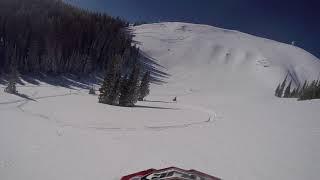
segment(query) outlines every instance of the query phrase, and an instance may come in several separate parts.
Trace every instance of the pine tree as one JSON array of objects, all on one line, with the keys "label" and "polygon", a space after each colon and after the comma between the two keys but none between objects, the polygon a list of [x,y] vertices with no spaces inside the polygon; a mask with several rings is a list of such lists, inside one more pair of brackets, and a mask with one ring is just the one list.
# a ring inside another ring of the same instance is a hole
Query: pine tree
[{"label": "pine tree", "polygon": [[285,90],[284,94],[284,98],[289,98],[291,94],[291,89],[292,79],[289,84]]},{"label": "pine tree", "polygon": [[277,97],[281,97],[280,94],[280,82],[275,91],[275,96]]},{"label": "pine tree", "polygon": [[119,100],[120,93],[121,79],[121,75],[118,73],[116,76],[116,81],[109,97],[110,101],[112,105],[117,105]]},{"label": "pine tree", "polygon": [[316,93],[316,98],[319,99],[320,99],[320,80],[317,81],[317,85],[316,90],[317,88]]},{"label": "pine tree", "polygon": [[121,61],[121,57],[117,55],[112,58],[112,59],[109,63],[107,69],[105,78],[103,82],[103,84],[100,89],[99,102],[101,103],[113,105],[116,97],[113,93],[118,91],[117,90],[116,83],[120,77],[119,72]]},{"label": "pine tree", "polygon": [[142,79],[141,84],[139,88],[139,99],[137,100],[142,101],[143,101],[144,98],[148,95],[149,95],[150,91],[149,87],[150,83],[150,77],[151,79],[150,72],[147,72]]},{"label": "pine tree", "polygon": [[130,78],[129,85],[130,89],[129,94],[129,98],[130,106],[134,106],[137,102],[139,97],[139,85],[140,69],[140,65],[138,64],[136,64],[133,70],[132,74]]},{"label": "pine tree", "polygon": [[39,48],[38,41],[34,40],[33,40],[30,45],[30,47],[28,53],[28,67],[30,71],[40,72],[39,71],[40,67],[39,58]]},{"label": "pine tree", "polygon": [[301,90],[300,87],[300,82],[297,88],[296,88],[294,93],[292,97],[297,98],[298,98]]},{"label": "pine tree", "polygon": [[291,99],[292,98],[296,97],[296,93],[297,89],[295,87],[290,94]]},{"label": "pine tree", "polygon": [[121,82],[120,89],[119,105],[122,106],[128,106],[129,102],[128,103],[129,90],[128,83],[129,81],[127,76],[123,78]]},{"label": "pine tree", "polygon": [[302,96],[303,92],[307,85],[307,82],[306,79],[302,87],[298,86],[301,88],[298,88],[297,95],[295,95],[299,98]]},{"label": "pine tree", "polygon": [[14,45],[12,52],[10,56],[11,61],[10,68],[11,71],[9,75],[9,80],[8,85],[4,90],[5,92],[13,94],[17,94],[18,93],[16,89],[16,83],[18,79],[18,72],[17,67],[18,62],[17,51],[17,47],[18,46]]},{"label": "pine tree", "polygon": [[309,90],[311,89],[307,80],[306,80],[304,84],[302,89],[301,90],[299,97],[298,101],[299,100],[305,100],[310,99],[310,94],[311,96],[312,91]]},{"label": "pine tree", "polygon": [[317,86],[317,81],[314,80],[311,85],[312,92],[311,95],[311,99],[315,99],[316,98]]},{"label": "pine tree", "polygon": [[132,107],[137,102],[138,98],[138,87],[140,71],[140,68],[138,64],[137,63],[134,67],[129,79],[125,78],[121,86],[121,95],[119,101],[119,105],[121,106]]},{"label": "pine tree", "polygon": [[302,90],[305,90],[308,86],[308,81],[306,79],[302,88]]},{"label": "pine tree", "polygon": [[278,97],[282,97],[283,95],[284,90],[286,85],[287,77],[288,76],[286,76],[280,87],[278,95]]},{"label": "pine tree", "polygon": [[90,86],[89,93],[89,94],[94,95],[96,94],[94,86],[92,86],[91,88]]},{"label": "pine tree", "polygon": [[99,103],[105,103],[106,105],[107,101],[108,85],[109,83],[107,78],[105,76],[105,78],[102,85],[99,90],[100,94],[99,95]]},{"label": "pine tree", "polygon": [[12,67],[11,74],[10,72],[8,86],[6,87],[4,91],[11,94],[16,94],[19,92],[16,89],[16,82],[18,79],[18,73],[15,67]]}]

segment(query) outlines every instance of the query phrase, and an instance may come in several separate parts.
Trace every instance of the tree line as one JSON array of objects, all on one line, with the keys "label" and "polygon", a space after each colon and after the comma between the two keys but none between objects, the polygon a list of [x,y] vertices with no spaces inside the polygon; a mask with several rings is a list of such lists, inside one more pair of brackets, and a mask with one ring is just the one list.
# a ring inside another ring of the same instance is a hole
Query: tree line
[{"label": "tree line", "polygon": [[127,67],[132,67],[139,55],[139,49],[132,45],[132,36],[128,28],[129,23],[119,18],[114,18],[105,14],[91,12],[73,6],[66,3],[61,0],[0,0],[0,73],[10,73],[14,67],[22,74],[39,72],[57,74],[63,73],[86,74],[95,71],[104,71],[107,66],[109,61],[115,56],[120,55]]},{"label": "tree line", "polygon": [[305,80],[304,84],[302,86],[300,85],[294,88],[292,88],[292,79],[287,85],[288,80],[287,81],[287,75],[286,77],[283,81],[283,82],[278,85],[275,91],[275,96],[281,98],[298,98],[298,100],[303,100],[320,99],[320,80],[314,80],[310,82],[310,81]]},{"label": "tree line", "polygon": [[[60,0],[0,0],[0,74],[5,73],[9,74],[9,81],[5,91],[14,94],[18,93],[15,85],[18,78],[18,74],[37,73],[48,73],[57,75],[62,73],[85,74],[96,71],[105,72],[105,77],[102,85],[100,89],[99,102],[105,104],[125,106],[133,106],[139,100],[143,100],[149,93],[149,88],[151,77],[150,72],[146,72],[144,68],[143,63],[139,62],[140,54],[139,49],[133,46],[132,34],[128,29],[129,23],[121,19],[112,17],[105,14],[91,12],[75,7]],[[94,94],[95,90],[91,87],[90,94]]]}]

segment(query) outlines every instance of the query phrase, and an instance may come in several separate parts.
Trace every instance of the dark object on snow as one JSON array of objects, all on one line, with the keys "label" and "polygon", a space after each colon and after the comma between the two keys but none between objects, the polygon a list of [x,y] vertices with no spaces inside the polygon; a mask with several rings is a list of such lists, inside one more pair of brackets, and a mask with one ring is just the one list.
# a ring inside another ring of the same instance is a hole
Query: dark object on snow
[{"label": "dark object on snow", "polygon": [[15,82],[9,81],[9,82],[8,86],[4,89],[4,92],[11,94],[17,94],[18,92],[16,89],[16,87]]},{"label": "dark object on snow", "polygon": [[175,102],[177,102],[177,97],[176,97],[172,100]]},{"label": "dark object on snow", "polygon": [[4,90],[4,92],[12,94],[17,94],[18,92],[16,88],[16,83],[18,79],[18,73],[15,67],[15,65],[11,65],[13,66],[11,72],[9,76],[9,80],[8,85]]},{"label": "dark object on snow", "polygon": [[159,170],[154,169],[150,169],[133,174],[126,176],[122,177],[121,180],[147,180],[156,179],[167,180],[171,179],[178,180],[195,180],[199,179],[204,180],[221,180],[221,179],[204,173],[194,170],[186,170],[174,167],[171,167]]}]

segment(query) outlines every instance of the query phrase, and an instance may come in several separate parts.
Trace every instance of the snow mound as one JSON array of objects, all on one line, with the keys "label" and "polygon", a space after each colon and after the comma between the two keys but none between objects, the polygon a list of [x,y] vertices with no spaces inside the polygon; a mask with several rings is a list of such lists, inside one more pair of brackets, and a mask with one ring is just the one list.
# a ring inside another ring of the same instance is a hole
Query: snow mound
[{"label": "snow mound", "polygon": [[[172,74],[170,82],[181,85],[199,86],[209,90],[222,91],[224,92],[229,89],[236,89],[239,91],[253,93],[258,91],[265,90],[267,94],[276,87],[278,83],[284,79],[287,74],[296,86],[307,79],[311,80],[319,78],[320,68],[320,60],[304,50],[294,46],[254,36],[236,31],[223,29],[210,26],[175,22],[149,24],[133,27],[136,41],[140,42],[140,48],[150,56],[154,58]],[[207,86],[207,80],[201,80],[210,78],[210,83],[219,84],[219,87],[212,88],[211,86]],[[249,90],[254,88],[254,92]]]}]

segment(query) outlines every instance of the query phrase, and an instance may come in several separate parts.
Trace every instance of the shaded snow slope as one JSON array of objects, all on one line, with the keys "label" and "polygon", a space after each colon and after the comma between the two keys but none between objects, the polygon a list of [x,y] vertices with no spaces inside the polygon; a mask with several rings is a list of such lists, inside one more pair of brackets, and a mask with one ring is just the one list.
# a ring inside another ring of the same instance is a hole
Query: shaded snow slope
[{"label": "shaded snow slope", "polygon": [[206,86],[212,83],[221,88],[219,89],[211,89],[225,92],[226,90],[235,89],[246,91],[254,89],[253,93],[263,89],[270,93],[285,77],[287,73],[296,85],[302,82],[306,79],[317,79],[320,74],[320,60],[314,56],[300,48],[270,40],[257,37],[236,31],[221,29],[210,26],[173,22],[167,23],[149,24],[133,27],[136,35],[135,41],[142,42],[142,50],[157,60],[162,65],[168,69],[173,76],[170,81],[174,81],[178,83],[186,84],[185,80],[197,86]]}]

